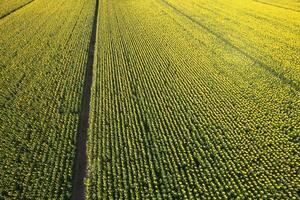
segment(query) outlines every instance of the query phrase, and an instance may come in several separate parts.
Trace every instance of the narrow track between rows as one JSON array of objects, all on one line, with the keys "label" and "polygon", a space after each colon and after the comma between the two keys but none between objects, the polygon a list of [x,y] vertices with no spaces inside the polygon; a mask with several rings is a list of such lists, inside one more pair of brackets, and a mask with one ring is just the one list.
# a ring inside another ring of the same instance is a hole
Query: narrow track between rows
[{"label": "narrow track between rows", "polygon": [[2,19],[19,10],[26,6],[34,1],[35,0],[32,0],[28,2],[10,11],[2,16],[0,16],[0,19]]},{"label": "narrow track between rows", "polygon": [[94,53],[96,40],[97,24],[99,5],[99,0],[96,0],[95,12],[93,22],[91,36],[89,46],[88,54],[88,58],[86,66],[85,76],[82,99],[81,104],[81,109],[79,119],[78,130],[76,142],[76,151],[73,172],[73,179],[72,184],[73,186],[71,200],[81,200],[85,199],[85,192],[84,179],[86,175],[87,167],[87,161],[86,146],[88,133],[89,121],[89,116],[91,93],[92,79],[94,59]]}]

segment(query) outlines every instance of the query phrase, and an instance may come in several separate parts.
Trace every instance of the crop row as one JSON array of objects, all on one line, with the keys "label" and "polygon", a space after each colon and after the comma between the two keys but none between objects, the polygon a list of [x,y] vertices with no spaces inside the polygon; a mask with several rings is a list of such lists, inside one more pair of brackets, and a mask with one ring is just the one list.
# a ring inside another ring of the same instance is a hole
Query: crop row
[{"label": "crop row", "polygon": [[8,15],[22,7],[27,4],[33,1],[31,0],[13,0],[15,1],[7,0],[2,0],[0,3],[0,19],[3,18],[3,17]]},{"label": "crop row", "polygon": [[87,51],[89,43],[94,6],[95,2],[82,0],[48,1],[40,0],[30,4],[30,7],[22,8],[18,14],[8,16],[0,20],[0,46],[1,78],[1,99],[0,122],[1,126],[0,151],[1,156],[0,175],[0,199],[65,199],[70,196],[73,164],[75,153],[74,146],[77,129],[85,66],[87,59]]},{"label": "crop row", "polygon": [[[101,1],[96,56],[97,64],[94,69],[88,147],[88,173],[86,183],[88,199],[154,199],[238,198],[276,198],[280,199],[295,198],[299,192],[299,150],[298,146],[299,122],[299,92],[274,76],[252,59],[256,55],[249,50],[239,50],[238,45],[232,45],[205,25],[195,22],[197,8],[182,12],[179,1],[150,0],[122,1]],[[192,0],[181,3],[193,5]],[[214,15],[209,15],[208,19],[214,21]],[[260,49],[261,56],[269,56]],[[249,54],[253,56],[245,56],[245,52]]]},{"label": "crop row", "polygon": [[[190,1],[180,2],[176,0],[168,0],[169,5],[175,5],[178,10],[186,17],[192,17],[193,22],[200,23],[206,27],[219,38],[236,49],[246,57],[249,57],[255,61],[258,67],[267,68],[269,72],[280,79],[284,78],[283,82],[297,85],[298,91],[300,78],[299,73],[299,54],[298,54],[300,42],[298,36],[300,32],[299,25],[299,13],[291,10],[287,11],[281,8],[269,6],[256,1],[248,1],[244,3],[237,1],[231,3],[228,1],[218,3],[220,4],[208,3],[205,1]],[[279,14],[285,12],[284,16]]]}]

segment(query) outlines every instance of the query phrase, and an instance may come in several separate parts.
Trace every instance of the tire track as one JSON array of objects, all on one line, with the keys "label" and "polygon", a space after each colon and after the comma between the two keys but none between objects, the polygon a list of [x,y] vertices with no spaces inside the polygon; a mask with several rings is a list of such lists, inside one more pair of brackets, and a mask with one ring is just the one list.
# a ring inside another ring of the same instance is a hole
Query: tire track
[{"label": "tire track", "polygon": [[273,76],[278,78],[282,83],[296,90],[296,91],[300,91],[300,82],[297,80],[295,80],[288,78],[282,73],[277,72],[276,70],[266,64],[249,54],[245,51],[241,49],[237,46],[233,44],[222,36],[222,35],[212,30],[208,27],[202,23],[196,20],[192,17],[188,15],[171,4],[167,1],[165,0],[161,0],[165,5],[172,9],[177,13],[183,16],[192,22],[196,24],[206,31],[208,32],[220,40],[225,44],[238,52],[242,55],[251,60],[266,71]]},{"label": "tire track", "polygon": [[87,156],[86,151],[87,135],[89,124],[89,113],[90,107],[91,91],[93,70],[94,58],[94,54],[96,39],[97,26],[99,6],[99,0],[96,0],[96,4],[94,17],[93,22],[91,35],[88,53],[88,58],[86,66],[85,78],[84,82],[83,91],[79,121],[77,137],[76,142],[76,151],[73,171],[73,175],[72,186],[73,186],[71,198],[73,200],[85,200],[85,190],[84,179],[86,175],[87,167]]},{"label": "tire track", "polygon": [[295,9],[282,6],[270,3],[258,0],[252,0],[255,2],[271,6],[279,8],[288,10],[296,12],[298,12],[300,11]]},{"label": "tire track", "polygon": [[32,0],[28,2],[12,10],[0,17],[0,20],[4,18],[17,11],[29,4],[33,2],[35,0]]}]

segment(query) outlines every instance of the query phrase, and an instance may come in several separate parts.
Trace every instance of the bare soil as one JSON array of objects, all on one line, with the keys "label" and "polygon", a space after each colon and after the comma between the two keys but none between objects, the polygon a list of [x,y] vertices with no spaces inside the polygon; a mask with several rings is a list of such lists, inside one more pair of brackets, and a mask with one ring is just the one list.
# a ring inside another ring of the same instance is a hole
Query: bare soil
[{"label": "bare soil", "polygon": [[81,108],[79,119],[78,131],[76,143],[76,151],[74,164],[72,185],[73,185],[72,193],[71,198],[73,200],[81,200],[85,199],[85,192],[84,179],[86,175],[87,167],[87,159],[86,148],[87,138],[89,123],[89,116],[91,93],[92,79],[94,56],[95,45],[96,39],[97,21],[98,15],[99,0],[96,0],[96,6],[95,11],[92,28],[88,54],[88,58],[86,68],[82,99]]}]

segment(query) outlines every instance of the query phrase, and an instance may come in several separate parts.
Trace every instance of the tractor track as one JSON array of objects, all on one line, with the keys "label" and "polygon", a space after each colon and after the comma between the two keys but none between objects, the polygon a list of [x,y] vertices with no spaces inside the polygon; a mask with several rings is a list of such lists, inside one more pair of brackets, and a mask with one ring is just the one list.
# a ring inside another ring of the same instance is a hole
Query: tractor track
[{"label": "tractor track", "polygon": [[91,35],[88,52],[88,58],[86,66],[85,77],[84,82],[82,99],[81,104],[81,112],[80,110],[78,129],[76,143],[74,166],[73,171],[73,175],[72,186],[73,186],[71,198],[73,200],[85,200],[85,190],[84,179],[86,175],[87,171],[87,159],[86,146],[88,134],[89,120],[89,116],[91,93],[92,79],[94,60],[94,54],[96,39],[97,27],[97,23],[99,7],[99,0],[96,0],[96,4],[93,22]]},{"label": "tractor track", "polygon": [[300,91],[300,83],[298,80],[294,80],[290,78],[285,76],[284,74],[277,71],[263,62],[257,59],[253,56],[248,53],[229,41],[220,34],[214,31],[199,21],[188,15],[184,12],[168,2],[168,1],[164,0],[160,0],[160,1],[180,15],[191,21],[192,23],[196,24],[203,29],[221,41],[226,45],[230,47],[244,56],[248,59],[253,61],[259,67],[260,67],[266,71],[271,75],[277,78],[284,84],[297,91]]},{"label": "tractor track", "polygon": [[0,20],[4,18],[17,11],[21,9],[34,1],[36,0],[32,0],[28,2],[10,11],[2,16],[0,16]]},{"label": "tractor track", "polygon": [[300,12],[299,10],[295,9],[282,6],[266,2],[258,0],[252,0],[255,2],[271,6],[279,8],[288,10],[296,12]]}]

